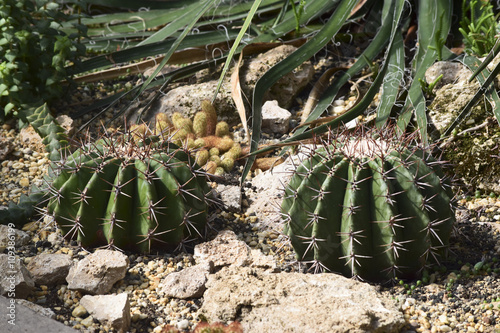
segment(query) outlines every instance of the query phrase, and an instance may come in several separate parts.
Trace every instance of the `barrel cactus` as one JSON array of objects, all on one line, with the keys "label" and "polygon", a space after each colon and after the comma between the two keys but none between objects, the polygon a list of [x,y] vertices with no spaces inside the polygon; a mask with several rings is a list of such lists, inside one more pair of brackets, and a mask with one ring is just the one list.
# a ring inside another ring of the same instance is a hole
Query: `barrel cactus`
[{"label": "barrel cactus", "polygon": [[376,139],[370,133],[355,137],[343,134],[314,146],[295,171],[285,191],[281,212],[285,222],[284,233],[288,235],[298,260],[309,263],[317,269],[331,271],[370,282],[389,282],[396,278],[409,279],[417,278],[424,268],[440,262],[447,254],[449,239],[455,219],[451,202],[453,195],[437,161],[423,150],[409,145],[409,141],[404,142],[379,133]]},{"label": "barrel cactus", "polygon": [[56,171],[57,177],[48,185],[51,196],[46,211],[53,216],[66,238],[76,240],[84,247],[106,246],[148,253],[152,248],[165,248],[181,245],[184,241],[200,236],[204,233],[207,217],[207,196],[209,188],[204,175],[189,154],[182,149],[169,142],[160,143],[150,138],[139,140],[132,135],[121,135],[111,138],[102,138],[94,143],[85,145],[61,162]]}]

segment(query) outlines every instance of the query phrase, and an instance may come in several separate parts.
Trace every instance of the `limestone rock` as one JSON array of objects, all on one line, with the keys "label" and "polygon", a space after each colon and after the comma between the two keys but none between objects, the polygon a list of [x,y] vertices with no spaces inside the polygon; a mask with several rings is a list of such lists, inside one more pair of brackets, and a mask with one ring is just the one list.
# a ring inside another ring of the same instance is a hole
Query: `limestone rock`
[{"label": "limestone rock", "polygon": [[225,266],[231,265],[257,267],[275,270],[276,268],[276,264],[272,256],[266,256],[259,250],[253,250],[244,242],[238,239],[237,235],[233,231],[227,230],[223,230],[218,234],[214,240],[196,245],[194,251],[194,258],[197,264],[203,263],[212,262],[216,269]]},{"label": "limestone rock", "polygon": [[252,186],[244,188],[246,196],[249,202],[249,206],[247,210],[247,214],[255,214],[260,220],[264,221],[269,228],[277,230],[282,230],[280,207],[284,191],[284,187],[289,181],[293,172],[302,159],[306,158],[304,153],[300,152],[298,154],[288,158],[282,163],[273,167],[273,168],[257,175],[250,180]]},{"label": "limestone rock", "polygon": [[220,196],[221,201],[225,208],[226,209],[233,212],[238,212],[242,209],[240,208],[241,196],[241,190],[240,186],[218,184],[216,190],[216,191]]},{"label": "limestone rock", "polygon": [[2,295],[11,298],[20,298],[24,299],[32,293],[34,289],[34,282],[30,273],[22,262],[20,258],[10,255],[4,254],[0,254],[0,288],[2,291]]},{"label": "limestone rock", "polygon": [[33,277],[35,283],[39,285],[56,285],[64,282],[67,275],[72,264],[71,256],[64,254],[55,254],[43,253],[33,257],[27,267]]},{"label": "limestone rock", "polygon": [[240,321],[245,332],[360,332],[400,332],[406,323],[395,302],[378,294],[373,286],[330,273],[316,274],[288,273],[271,273],[254,268],[230,266],[222,269],[217,273],[210,276],[204,296],[204,302],[199,313],[205,316],[209,322],[217,322]]},{"label": "limestone rock", "polygon": [[[246,96],[252,96],[256,82],[273,66],[287,57],[298,49],[290,45],[281,45],[257,56],[244,64],[240,70],[240,81],[242,89]],[[296,95],[311,81],[314,74],[314,69],[312,64],[308,60],[291,72],[285,75],[276,82],[269,90],[264,97],[264,101],[272,100],[276,100],[281,107],[288,108],[292,103]]]},{"label": "limestone rock", "polygon": [[434,137],[439,137],[456,118],[461,110],[474,95],[479,88],[479,85],[476,80],[470,83],[467,81],[472,73],[464,65],[451,62],[438,62],[429,68],[426,72],[426,78],[427,82],[431,82],[440,75],[443,74],[443,78],[435,89],[435,97],[428,109],[428,115],[430,124],[435,127],[435,130],[431,130],[430,134]]},{"label": "limestone rock", "polygon": [[31,125],[24,127],[20,130],[19,134],[19,138],[21,142],[24,146],[28,146],[35,151],[42,153],[45,153],[45,146],[40,136],[34,129]]},{"label": "limestone rock", "polygon": [[101,322],[106,323],[112,327],[115,330],[119,332],[126,332],[130,326],[131,319],[129,298],[127,293],[123,293],[116,295],[98,295],[94,296],[86,295],[81,298],[80,303],[88,312],[91,316]]},{"label": "limestone rock", "polygon": [[104,294],[110,291],[114,283],[124,278],[129,265],[129,261],[128,257],[119,251],[105,250],[96,250],[94,253],[89,255],[71,267],[67,279],[69,289],[78,290],[92,294]]},{"label": "limestone rock", "polygon": [[286,109],[282,108],[278,105],[278,101],[274,100],[265,102],[262,108],[262,127],[263,131],[270,133],[275,133],[284,134],[288,132],[289,126],[289,122],[291,117],[291,113]]},{"label": "limestone rock", "polygon": [[251,249],[243,241],[239,240],[233,231],[227,230],[219,232],[219,233],[214,240],[196,245],[194,251],[194,258],[197,263],[209,262],[212,261],[215,268],[231,265],[233,264],[241,266],[248,265],[251,252]]},{"label": "limestone rock", "polygon": [[30,237],[26,232],[16,229],[4,224],[0,224],[0,252],[3,252],[6,248],[11,247],[18,248],[25,245],[30,241]]},{"label": "limestone rock", "polygon": [[202,296],[205,290],[205,283],[207,282],[208,276],[213,270],[213,262],[205,262],[200,264],[186,268],[178,272],[173,272],[167,275],[160,283],[157,290],[159,294],[162,294],[167,297],[171,297],[183,299],[194,298],[198,298]]},{"label": "limestone rock", "polygon": [[434,82],[440,75],[444,75],[443,76],[434,87],[435,91],[436,91],[443,87],[444,85],[453,84],[460,87],[468,84],[468,80],[471,74],[472,74],[468,68],[460,62],[442,61],[438,61],[428,68],[425,73],[425,78],[427,83],[430,84]]}]

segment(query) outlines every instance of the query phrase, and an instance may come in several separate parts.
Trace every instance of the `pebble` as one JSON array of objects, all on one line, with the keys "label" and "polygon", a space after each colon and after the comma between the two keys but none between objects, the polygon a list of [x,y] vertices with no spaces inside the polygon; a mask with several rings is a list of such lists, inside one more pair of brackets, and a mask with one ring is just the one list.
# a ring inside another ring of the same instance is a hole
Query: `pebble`
[{"label": "pebble", "polygon": [[78,305],[72,312],[72,316],[75,317],[81,317],[87,314],[87,310],[82,305]]},{"label": "pebble", "polygon": [[80,323],[86,327],[91,327],[94,323],[94,321],[92,316],[88,316],[87,318],[83,319]]},{"label": "pebble", "polygon": [[185,319],[180,321],[177,324],[177,328],[180,330],[184,330],[188,328],[189,326],[189,321]]}]

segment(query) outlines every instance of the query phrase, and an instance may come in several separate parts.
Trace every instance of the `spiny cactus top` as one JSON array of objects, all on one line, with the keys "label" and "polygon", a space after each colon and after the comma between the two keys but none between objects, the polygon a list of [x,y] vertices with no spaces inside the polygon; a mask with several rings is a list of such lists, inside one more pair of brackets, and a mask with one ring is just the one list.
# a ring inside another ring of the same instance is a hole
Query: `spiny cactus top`
[{"label": "spiny cactus top", "polygon": [[143,139],[139,145],[130,135],[121,135],[117,138],[104,138],[82,147],[63,161],[57,171],[58,175],[49,186],[52,195],[47,210],[52,215],[66,237],[77,240],[85,247],[106,246],[143,252],[148,252],[153,248],[168,248],[173,245],[177,246],[188,239],[203,235],[207,217],[207,196],[209,189],[204,175],[191,157],[186,152],[169,142],[164,142],[161,147],[154,143],[145,144]]},{"label": "spiny cactus top", "polygon": [[374,282],[387,282],[395,278],[416,278],[426,266],[437,262],[446,256],[450,235],[455,219],[451,203],[452,193],[441,172],[437,161],[424,151],[386,136],[375,139],[366,134],[356,138],[340,134],[336,140],[324,142],[313,148],[308,156],[297,169],[285,191],[282,210],[285,222],[285,233],[289,236],[298,260],[310,263],[317,269],[337,272],[347,276]]}]

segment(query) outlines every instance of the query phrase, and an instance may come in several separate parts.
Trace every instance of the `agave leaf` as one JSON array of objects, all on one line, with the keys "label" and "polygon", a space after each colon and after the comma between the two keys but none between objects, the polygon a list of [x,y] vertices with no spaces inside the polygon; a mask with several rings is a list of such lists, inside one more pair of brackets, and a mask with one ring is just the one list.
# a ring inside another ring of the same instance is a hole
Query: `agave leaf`
[{"label": "agave leaf", "polygon": [[189,32],[197,21],[198,21],[205,11],[211,6],[216,3],[212,1],[207,1],[204,3],[194,3],[176,11],[175,15],[175,19],[148,38],[138,44],[139,46],[161,41],[171,36],[175,33],[180,29],[185,28],[183,27],[188,26],[189,22],[193,22],[188,31]]},{"label": "agave leaf", "polygon": [[412,84],[411,84],[402,114],[398,117],[397,126],[402,132],[406,129],[411,119],[414,114],[417,123],[421,138],[426,144],[427,140],[427,126],[426,103],[425,98],[421,90],[419,79],[423,79],[426,71],[438,58],[438,54],[442,54],[443,59],[449,59],[455,55],[445,47],[442,41],[445,40],[449,32],[451,24],[451,12],[450,8],[454,8],[452,0],[422,0],[419,1],[418,30],[418,48],[417,53],[413,62],[414,71]]},{"label": "agave leaf", "polygon": [[[71,74],[76,74],[91,71],[96,69],[114,65],[161,54],[167,53],[166,50],[173,50],[200,47],[204,49],[207,44],[213,44],[226,42],[228,37],[233,38],[237,37],[238,29],[229,29],[226,34],[219,31],[208,32],[188,36],[183,40],[179,39],[177,40],[169,39],[164,41],[136,47],[114,52],[104,55],[94,57],[77,65],[70,67]],[[173,47],[175,43],[177,47]]]},{"label": "agave leaf", "polygon": [[[160,9],[177,8],[185,6],[191,3],[199,1],[197,0],[168,1],[144,0],[139,1],[131,0],[85,0],[85,3],[114,8],[119,8],[133,10],[137,10],[146,8],[149,9]],[[77,4],[80,2],[78,1],[71,1]]]},{"label": "agave leaf", "polygon": [[[320,31],[297,50],[291,54],[285,59],[274,66],[258,80],[254,89],[252,107],[252,132],[250,146],[250,153],[256,152],[260,139],[261,131],[262,116],[261,112],[264,95],[269,88],[279,79],[307,60],[327,44],[344,24],[357,1],[343,0],[338,6],[326,24]],[[241,179],[243,183],[254,162],[256,155],[252,155],[247,158]]]},{"label": "agave leaf", "polygon": [[404,73],[405,66],[404,49],[403,39],[401,33],[395,33],[394,43],[391,52],[393,52],[389,59],[389,63],[386,75],[386,79],[383,81],[380,97],[380,102],[377,108],[376,123],[377,128],[380,128],[386,124],[397,99]]},{"label": "agave leaf", "polygon": [[212,102],[215,100],[218,93],[222,85],[223,81],[231,63],[233,57],[240,45],[240,43],[246,32],[262,0],[255,0],[252,7],[249,12],[247,17],[236,38],[233,45],[230,50],[226,60],[216,88]]},{"label": "agave leaf", "polygon": [[[341,87],[348,82],[350,78],[355,76],[361,70],[368,65],[367,61],[373,61],[378,54],[383,50],[389,39],[386,37],[391,36],[391,29],[394,29],[393,24],[394,20],[399,21],[403,7],[402,1],[398,1],[399,9],[394,10],[394,5],[392,0],[386,0],[384,3],[382,18],[382,24],[372,42],[367,47],[355,63],[342,75],[332,82],[320,99],[314,109],[304,122],[310,122],[316,119],[330,106]],[[306,130],[306,128],[301,128],[296,131],[296,134],[300,134]]]}]

